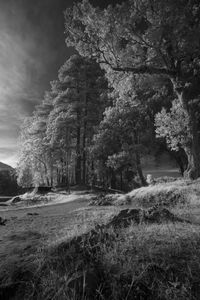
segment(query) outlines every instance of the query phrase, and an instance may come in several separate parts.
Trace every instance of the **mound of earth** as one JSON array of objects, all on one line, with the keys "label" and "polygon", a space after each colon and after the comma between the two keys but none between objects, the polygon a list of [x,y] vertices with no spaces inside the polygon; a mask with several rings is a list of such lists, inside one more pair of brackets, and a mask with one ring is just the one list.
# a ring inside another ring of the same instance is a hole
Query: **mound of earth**
[{"label": "mound of earth", "polygon": [[180,222],[191,223],[190,221],[186,220],[183,219],[176,216],[167,209],[165,208],[153,207],[151,208],[146,210],[140,209],[126,209],[122,210],[115,216],[113,218],[106,226],[109,227],[109,226],[113,226],[114,228],[127,227],[132,223],[138,224],[143,223],[156,223],[161,224],[159,223],[174,222]]},{"label": "mound of earth", "polygon": [[[154,223],[167,222],[188,222],[177,217],[166,209],[162,209],[152,208],[151,210],[133,209],[126,209],[121,211],[106,224],[105,225],[97,226],[88,232],[64,242],[52,249],[50,251],[44,264],[44,273],[45,271],[45,266],[52,264],[55,258],[64,257],[65,262],[69,269],[73,269],[75,260],[79,262],[78,267],[76,267],[76,272],[80,273],[80,276],[72,280],[69,285],[71,289],[75,289],[78,295],[82,295],[83,282],[84,282],[88,299],[94,299],[89,297],[94,296],[98,287],[104,282],[104,283],[108,280],[100,261],[97,262],[96,255],[101,250],[101,246],[103,243],[107,247],[111,247],[113,242],[116,240],[116,233],[113,231],[109,231],[110,226],[115,229],[127,227],[133,222],[137,224],[144,222]],[[168,274],[162,269],[155,265],[151,265],[133,282],[130,288],[130,296],[126,299],[154,299],[156,288],[156,284],[161,281],[164,285],[168,280]],[[63,273],[65,267],[60,264],[59,272]],[[127,282],[127,277],[121,279]],[[152,298],[145,297],[151,295]],[[141,298],[143,294],[145,298]],[[123,273],[121,275],[123,278]]]},{"label": "mound of earth", "polygon": [[8,201],[9,204],[15,204],[22,201],[22,197],[18,196],[13,197],[11,200]]},{"label": "mound of earth", "polygon": [[153,223],[161,224],[160,223],[172,222],[191,223],[190,221],[180,218],[176,216],[167,209],[164,208],[162,209],[155,207],[151,207],[153,208],[147,210],[139,209],[126,209],[122,210],[115,216],[106,224],[102,225],[98,225],[93,229],[79,236],[73,238],[69,241],[62,244],[57,248],[57,251],[62,250],[67,250],[73,246],[77,253],[79,252],[83,245],[89,242],[93,247],[97,242],[99,240],[106,240],[109,236],[109,241],[112,241],[111,233],[108,234],[107,230],[111,227],[115,229],[127,227],[133,223],[137,224],[146,223],[150,224]]},{"label": "mound of earth", "polygon": [[142,187],[134,190],[124,195],[117,196],[113,204],[119,206],[129,203],[134,204],[134,206],[147,208],[152,206],[157,205],[168,207],[173,207],[177,205],[182,205],[189,202],[190,194],[194,194],[197,189],[192,186],[188,186],[186,181],[177,181],[165,183],[162,183],[154,185],[150,185],[146,187]]},{"label": "mound of earth", "polygon": [[13,197],[11,200],[7,201],[7,204],[12,205],[16,205],[20,204],[27,205],[34,205],[43,203],[44,204],[49,202],[50,201],[50,197],[47,195],[28,193],[26,193],[26,194]]},{"label": "mound of earth", "polygon": [[14,169],[10,166],[1,162],[0,163],[0,172],[3,171],[13,171]]}]

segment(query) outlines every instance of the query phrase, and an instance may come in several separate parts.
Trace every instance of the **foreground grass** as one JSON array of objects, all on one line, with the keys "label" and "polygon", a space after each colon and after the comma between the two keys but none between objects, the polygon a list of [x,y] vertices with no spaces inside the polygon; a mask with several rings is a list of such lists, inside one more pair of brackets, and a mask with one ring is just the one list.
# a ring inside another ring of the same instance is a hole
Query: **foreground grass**
[{"label": "foreground grass", "polygon": [[[199,299],[200,291],[200,241],[199,226],[178,224],[142,225],[137,226],[133,224],[127,228],[116,231],[109,229],[103,231],[95,230],[80,237],[76,237],[68,241],[56,244],[43,249],[34,260],[29,256],[28,264],[24,261],[19,268],[12,271],[12,280],[16,280],[10,286],[10,291],[15,287],[16,294],[14,299],[72,299],[120,299]],[[7,292],[8,299],[12,299]]]},{"label": "foreground grass", "polygon": [[[1,265],[0,277],[1,281],[0,292],[0,299],[23,299],[48,300],[52,299],[59,300],[65,299],[74,300],[113,300],[148,299],[157,300],[200,299],[200,228],[199,224],[177,223],[147,224],[143,223],[138,225],[131,223],[128,227],[115,229],[111,227],[107,228],[94,225],[106,223],[120,208],[106,208],[100,209],[90,208],[79,212],[80,224],[75,228],[67,231],[63,229],[62,234],[56,239],[46,241],[36,249],[21,249],[21,259],[13,266],[12,262],[6,261]],[[192,214],[198,207],[199,182],[191,183],[175,183],[144,188],[131,192],[131,201],[139,204],[139,196],[141,200],[140,206],[150,206],[164,198],[162,205],[166,205],[180,215],[185,215],[190,207],[190,217],[192,221]],[[172,199],[179,199],[173,202]]]}]

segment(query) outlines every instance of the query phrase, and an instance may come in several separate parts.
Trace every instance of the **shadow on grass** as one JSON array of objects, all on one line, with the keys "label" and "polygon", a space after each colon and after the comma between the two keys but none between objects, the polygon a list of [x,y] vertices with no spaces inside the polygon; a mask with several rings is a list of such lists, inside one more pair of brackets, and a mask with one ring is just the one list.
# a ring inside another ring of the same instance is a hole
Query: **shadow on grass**
[{"label": "shadow on grass", "polygon": [[[21,248],[21,255],[10,257],[4,265],[4,273],[1,269],[0,299],[21,299],[48,300],[52,299],[59,300],[65,299],[72,300],[130,300],[134,299],[143,300],[150,300],[199,299],[200,291],[200,281],[199,277],[200,267],[200,239],[199,226],[183,223],[169,223],[152,224],[129,222],[128,226],[121,225],[115,228],[110,221],[110,226],[99,226],[81,235],[61,243],[55,241],[54,246],[45,247],[39,252],[24,251]],[[24,232],[17,236],[13,235],[9,237],[16,242],[29,240],[32,250],[40,237],[37,232]]]},{"label": "shadow on grass", "polygon": [[30,285],[36,271],[37,267],[35,261],[38,256],[38,250],[44,238],[44,236],[38,232],[28,230],[9,235],[6,239],[5,243],[5,248],[3,257],[1,257],[0,266],[0,299],[4,300],[7,299],[21,299],[21,295],[23,295],[25,289],[27,289]]}]

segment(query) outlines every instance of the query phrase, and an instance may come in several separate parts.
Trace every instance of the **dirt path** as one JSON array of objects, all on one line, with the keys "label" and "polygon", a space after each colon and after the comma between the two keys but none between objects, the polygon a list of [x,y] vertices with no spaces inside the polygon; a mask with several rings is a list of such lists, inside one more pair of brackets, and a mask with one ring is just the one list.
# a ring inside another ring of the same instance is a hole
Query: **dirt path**
[{"label": "dirt path", "polygon": [[44,242],[44,240],[57,238],[59,234],[60,230],[67,230],[67,228],[73,227],[77,222],[77,214],[76,210],[86,207],[89,201],[86,197],[82,198],[77,196],[76,200],[69,202],[45,206],[41,207],[15,208],[7,210],[0,210],[0,216],[8,220],[5,226],[0,226],[0,261],[7,259],[16,261],[23,252],[25,256],[26,251],[34,252],[34,249]]}]

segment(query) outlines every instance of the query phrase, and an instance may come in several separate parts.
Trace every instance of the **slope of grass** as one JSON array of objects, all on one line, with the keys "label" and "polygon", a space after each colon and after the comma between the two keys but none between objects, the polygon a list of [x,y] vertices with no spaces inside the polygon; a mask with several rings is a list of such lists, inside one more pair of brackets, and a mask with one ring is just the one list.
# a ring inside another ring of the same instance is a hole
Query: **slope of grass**
[{"label": "slope of grass", "polygon": [[200,240],[199,227],[179,224],[152,225],[148,226],[143,224],[138,226],[131,226],[126,229],[122,229],[117,232],[111,229],[104,231],[93,230],[86,234],[61,243],[59,243],[44,249],[37,257],[37,261],[29,262],[28,269],[24,262],[15,272],[15,281],[20,278],[21,282],[17,288],[16,299],[58,299],[80,299],[109,299],[121,300],[130,299],[164,299],[168,300],[173,299],[199,299],[200,287],[200,280],[199,276],[200,268]]},{"label": "slope of grass", "polygon": [[194,206],[199,204],[200,190],[200,180],[192,181],[179,180],[171,182],[157,184],[150,186],[136,189],[125,195],[120,195],[114,200],[114,204],[118,205],[131,204],[135,206],[144,207],[148,207],[154,205],[163,205],[171,207],[177,205],[190,205]]}]

